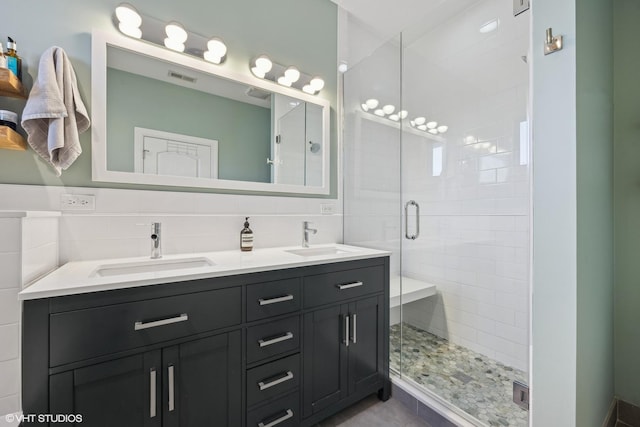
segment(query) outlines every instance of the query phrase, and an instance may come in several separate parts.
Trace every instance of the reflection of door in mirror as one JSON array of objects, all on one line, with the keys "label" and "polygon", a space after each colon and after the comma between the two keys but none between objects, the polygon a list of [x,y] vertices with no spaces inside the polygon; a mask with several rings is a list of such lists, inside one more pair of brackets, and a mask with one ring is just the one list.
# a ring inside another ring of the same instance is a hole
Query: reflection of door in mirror
[{"label": "reflection of door in mirror", "polygon": [[301,102],[278,120],[278,124],[279,136],[276,142],[276,160],[274,163],[274,182],[282,184],[305,185],[305,175],[305,103]]},{"label": "reflection of door in mirror", "polygon": [[150,129],[135,127],[134,160],[135,172],[154,175],[166,175],[205,178],[218,178],[218,141]]}]

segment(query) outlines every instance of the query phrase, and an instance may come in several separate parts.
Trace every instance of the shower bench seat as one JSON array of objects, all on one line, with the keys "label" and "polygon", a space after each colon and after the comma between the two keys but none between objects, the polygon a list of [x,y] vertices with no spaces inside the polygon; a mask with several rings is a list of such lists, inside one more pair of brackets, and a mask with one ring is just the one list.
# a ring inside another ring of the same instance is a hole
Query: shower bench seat
[{"label": "shower bench seat", "polygon": [[[437,291],[435,284],[430,283],[406,277],[395,276],[391,278],[390,285],[390,308],[401,306],[399,305],[412,302],[435,295]],[[401,293],[401,280],[402,282],[402,296]]]}]

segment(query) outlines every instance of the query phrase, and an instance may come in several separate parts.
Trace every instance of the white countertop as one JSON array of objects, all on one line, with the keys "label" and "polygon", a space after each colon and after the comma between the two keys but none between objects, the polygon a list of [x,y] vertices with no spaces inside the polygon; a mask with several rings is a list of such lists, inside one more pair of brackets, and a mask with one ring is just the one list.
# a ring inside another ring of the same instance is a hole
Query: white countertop
[{"label": "white countertop", "polygon": [[339,244],[313,245],[311,248],[336,247],[344,251],[343,253],[302,257],[285,251],[302,247],[295,247],[255,249],[249,253],[238,250],[174,255],[165,255],[161,260],[178,260],[188,258],[209,258],[215,265],[210,266],[175,270],[116,275],[102,277],[95,275],[96,270],[107,265],[149,261],[149,257],[128,258],[74,262],[70,262],[43,277],[19,293],[19,300],[27,300],[136,287],[166,283],[234,275],[315,265],[371,258],[389,256],[391,252]]}]

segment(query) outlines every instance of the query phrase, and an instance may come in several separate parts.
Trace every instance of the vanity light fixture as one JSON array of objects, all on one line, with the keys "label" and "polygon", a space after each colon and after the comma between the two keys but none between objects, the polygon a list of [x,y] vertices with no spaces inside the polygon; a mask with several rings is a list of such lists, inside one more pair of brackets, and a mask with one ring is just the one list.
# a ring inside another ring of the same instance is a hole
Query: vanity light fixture
[{"label": "vanity light fixture", "polygon": [[123,3],[116,7],[115,12],[117,18],[119,22],[118,27],[121,32],[131,37],[139,39],[143,36],[140,27],[142,23],[142,19],[140,15],[134,7],[127,3]]},{"label": "vanity light fixture", "polygon": [[227,47],[223,41],[220,38],[214,37],[207,42],[207,46],[208,50],[203,53],[204,59],[215,64],[220,64],[226,59]]},{"label": "vanity light fixture", "polygon": [[185,48],[185,43],[188,38],[188,34],[182,25],[177,22],[173,21],[165,26],[165,32],[167,36],[164,40],[164,43],[167,48],[180,52],[184,52]]},{"label": "vanity light fixture", "polygon": [[418,130],[426,132],[433,135],[437,135],[445,133],[448,131],[448,126],[444,125],[440,125],[435,121],[427,121],[426,117],[420,116],[410,121],[410,126]]},{"label": "vanity light fixture", "polygon": [[251,68],[252,73],[257,77],[261,78],[265,78],[266,74],[272,69],[273,65],[272,61],[270,60],[268,56],[264,55],[260,55],[252,61]]},{"label": "vanity light fixture", "polygon": [[302,91],[311,95],[315,95],[324,88],[325,83],[323,79],[317,76],[313,77],[302,72],[296,66],[285,66],[273,62],[265,55],[261,55],[250,61],[250,70],[254,76],[263,79],[272,81],[286,87],[291,87]]},{"label": "vanity light fixture", "polygon": [[144,40],[153,44],[163,46],[169,49],[202,59],[218,65],[226,61],[227,47],[222,40],[216,37],[207,38],[203,36],[189,31],[179,22],[173,21],[168,23],[149,16],[140,14],[133,6],[127,3],[121,3],[115,10],[115,17],[113,21],[121,33],[130,37]]},{"label": "vanity light fixture", "polygon": [[384,106],[383,105],[382,109],[386,115],[392,114],[395,110],[395,106],[390,104],[388,104]]}]

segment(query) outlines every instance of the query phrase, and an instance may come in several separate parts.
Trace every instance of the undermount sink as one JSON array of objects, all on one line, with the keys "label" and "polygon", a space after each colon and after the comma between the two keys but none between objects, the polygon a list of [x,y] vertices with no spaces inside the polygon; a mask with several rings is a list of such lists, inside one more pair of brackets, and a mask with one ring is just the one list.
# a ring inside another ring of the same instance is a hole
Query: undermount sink
[{"label": "undermount sink", "polygon": [[329,246],[331,247],[316,247],[286,250],[286,252],[296,255],[304,257],[320,256],[325,255],[331,255],[348,253],[352,252],[339,247]]},{"label": "undermount sink", "polygon": [[93,272],[91,276],[97,276],[101,277],[108,276],[123,275],[164,271],[179,270],[185,269],[207,267],[215,265],[211,260],[205,257],[197,257],[193,258],[171,259],[164,259],[152,260],[124,263],[118,263],[101,265]]}]

